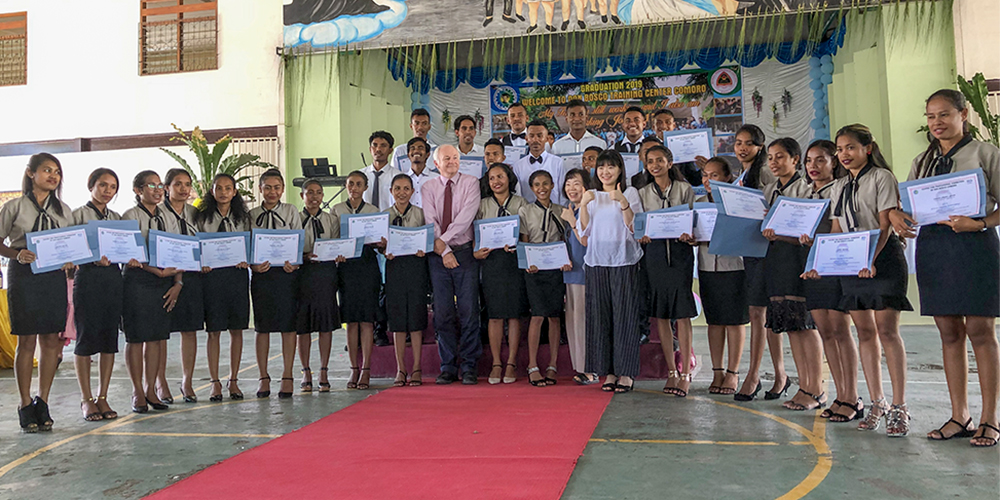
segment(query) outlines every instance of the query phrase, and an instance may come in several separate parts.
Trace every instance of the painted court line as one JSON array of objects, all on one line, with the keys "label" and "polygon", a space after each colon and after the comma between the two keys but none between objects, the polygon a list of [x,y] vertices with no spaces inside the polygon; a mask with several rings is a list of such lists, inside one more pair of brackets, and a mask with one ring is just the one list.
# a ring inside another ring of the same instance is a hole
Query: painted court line
[{"label": "painted court line", "polygon": [[592,438],[588,442],[597,443],[627,443],[650,444],[682,444],[705,445],[742,446],[771,446],[794,445],[810,445],[810,442],[795,442],[783,443],[763,441],[722,441],[700,440],[665,440],[643,439],[610,439]]},{"label": "painted court line", "polygon": [[262,438],[271,439],[281,437],[283,434],[251,434],[229,433],[220,434],[208,433],[177,433],[155,432],[131,432],[109,431],[107,432],[99,432],[98,435],[125,436],[144,436],[167,437],[215,437],[238,438]]}]

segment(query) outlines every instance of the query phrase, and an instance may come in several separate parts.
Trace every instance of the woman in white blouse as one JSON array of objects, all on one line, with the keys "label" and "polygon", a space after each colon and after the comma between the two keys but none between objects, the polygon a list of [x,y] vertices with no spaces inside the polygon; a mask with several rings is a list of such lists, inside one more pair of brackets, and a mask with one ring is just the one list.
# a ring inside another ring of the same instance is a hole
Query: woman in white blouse
[{"label": "woman in white blouse", "polygon": [[596,163],[597,188],[586,192],[581,199],[578,229],[581,236],[589,239],[585,256],[586,310],[586,372],[607,376],[602,390],[624,393],[632,390],[635,377],[639,374],[639,298],[636,294],[621,292],[636,290],[638,283],[638,264],[643,254],[641,248],[632,236],[632,223],[636,210],[642,210],[638,192],[627,184],[623,160],[619,152],[609,149],[599,155]]}]

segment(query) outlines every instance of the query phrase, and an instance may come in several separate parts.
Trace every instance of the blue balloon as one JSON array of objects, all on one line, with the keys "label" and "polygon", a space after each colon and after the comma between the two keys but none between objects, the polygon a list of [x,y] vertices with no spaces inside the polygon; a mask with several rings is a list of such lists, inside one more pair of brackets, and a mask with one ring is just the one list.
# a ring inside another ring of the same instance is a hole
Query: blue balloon
[{"label": "blue balloon", "polygon": [[814,100],[813,104],[814,110],[819,111],[825,109],[826,105],[825,101],[819,100]]},{"label": "blue balloon", "polygon": [[832,83],[832,75],[827,74],[823,74],[820,80],[821,83],[828,85]]},{"label": "blue balloon", "polygon": [[832,56],[830,55],[825,55],[820,58],[821,63],[832,63]]},{"label": "blue balloon", "polygon": [[810,127],[815,130],[818,130],[823,128],[823,121],[817,118],[814,118],[810,123]]},{"label": "blue balloon", "polygon": [[816,57],[811,57],[808,62],[811,68],[817,68],[821,66],[821,62],[820,58]]},{"label": "blue balloon", "polygon": [[420,102],[420,98],[421,94],[415,91],[411,93],[411,102],[415,103]]},{"label": "blue balloon", "polygon": [[809,85],[814,90],[821,89],[823,86],[822,82],[819,80],[812,80]]},{"label": "blue balloon", "polygon": [[823,119],[825,128],[829,129],[830,127],[830,119],[829,115],[825,115]]},{"label": "blue balloon", "polygon": [[831,63],[823,63],[820,68],[822,73],[827,74],[832,74],[834,70],[834,65]]},{"label": "blue balloon", "polygon": [[429,94],[421,94],[420,99],[420,103],[423,105],[429,105],[430,101],[430,97]]},{"label": "blue balloon", "polygon": [[809,73],[809,75],[810,79],[815,80],[819,79],[822,75],[823,74],[820,68],[812,68]]},{"label": "blue balloon", "polygon": [[821,89],[816,89],[813,91],[814,99],[820,99],[824,96],[824,92],[823,88],[819,88]]}]

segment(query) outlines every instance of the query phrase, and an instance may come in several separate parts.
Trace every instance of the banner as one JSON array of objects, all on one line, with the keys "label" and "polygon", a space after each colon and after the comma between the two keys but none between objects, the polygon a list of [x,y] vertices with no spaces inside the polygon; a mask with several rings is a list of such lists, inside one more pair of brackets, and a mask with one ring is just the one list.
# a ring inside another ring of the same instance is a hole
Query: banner
[{"label": "banner", "polygon": [[509,132],[505,114],[512,103],[521,102],[527,108],[529,119],[543,119],[551,130],[558,130],[557,139],[569,131],[566,115],[566,103],[573,99],[581,99],[589,105],[588,131],[602,138],[610,148],[623,137],[622,120],[626,109],[632,106],[640,106],[647,119],[646,136],[653,134],[653,114],[660,109],[668,109],[674,114],[675,130],[708,128],[712,129],[715,154],[733,154],[734,133],[743,125],[743,106],[741,69],[737,66],[729,66],[711,70],[693,70],[674,73],[653,73],[637,77],[607,78],[592,82],[577,82],[538,86],[493,85],[490,90],[492,136],[498,138]]}]

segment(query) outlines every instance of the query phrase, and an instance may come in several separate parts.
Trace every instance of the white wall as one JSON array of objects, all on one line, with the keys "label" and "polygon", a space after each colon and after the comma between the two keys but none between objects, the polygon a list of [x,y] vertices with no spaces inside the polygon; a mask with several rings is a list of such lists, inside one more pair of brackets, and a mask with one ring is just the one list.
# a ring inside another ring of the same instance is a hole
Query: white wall
[{"label": "white wall", "polygon": [[6,118],[0,121],[0,143],[171,132],[172,121],[187,130],[197,125],[205,129],[278,125],[281,113],[281,60],[274,48],[282,46],[282,0],[219,0],[219,70],[148,76],[138,76],[140,4],[139,0],[103,0],[99,2],[75,0],[0,0],[0,12],[26,11],[28,24],[28,85],[0,87],[0,106]]},{"label": "white wall", "polygon": [[996,0],[960,0],[953,3],[953,12],[956,52],[956,60],[958,73],[968,78],[980,72],[988,79],[1000,78],[1000,9]]}]

